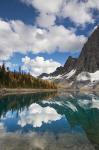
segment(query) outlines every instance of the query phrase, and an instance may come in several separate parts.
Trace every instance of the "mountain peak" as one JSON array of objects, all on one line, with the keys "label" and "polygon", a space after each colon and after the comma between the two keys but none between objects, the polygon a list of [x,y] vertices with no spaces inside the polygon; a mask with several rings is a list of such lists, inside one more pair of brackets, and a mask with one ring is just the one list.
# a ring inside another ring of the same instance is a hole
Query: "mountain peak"
[{"label": "mountain peak", "polygon": [[[52,76],[53,77],[58,77],[56,76],[61,75],[61,78],[66,77],[68,77],[65,75],[73,71],[74,70],[76,70],[74,75],[72,77],[73,81],[77,76],[77,75],[83,72],[93,73],[97,71],[98,69],[99,71],[99,26],[98,26],[91,35],[88,39],[86,43],[84,45],[81,52],[79,57],[78,58],[74,58],[71,56],[69,56],[66,62],[62,68],[62,66],[57,68],[55,72],[49,74],[45,74],[46,77]],[[43,75],[44,77],[44,74]]]},{"label": "mountain peak", "polygon": [[91,73],[97,71],[95,70],[99,70],[99,25],[96,29],[88,39],[88,40],[85,44],[78,59],[76,67],[78,73],[84,71],[86,71]]},{"label": "mountain peak", "polygon": [[75,66],[77,62],[77,58],[73,58],[72,56],[69,56],[65,64],[64,65],[64,69],[67,74],[70,70],[71,71],[74,67],[75,69]]}]

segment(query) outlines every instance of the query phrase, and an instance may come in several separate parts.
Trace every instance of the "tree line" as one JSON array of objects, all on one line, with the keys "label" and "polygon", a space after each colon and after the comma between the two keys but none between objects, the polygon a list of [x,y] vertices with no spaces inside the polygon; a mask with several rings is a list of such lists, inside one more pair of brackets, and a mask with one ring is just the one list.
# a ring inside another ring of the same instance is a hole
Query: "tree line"
[{"label": "tree line", "polygon": [[28,73],[22,72],[20,67],[19,66],[19,71],[10,71],[8,67],[5,67],[5,66],[4,62],[0,67],[0,88],[33,88],[37,89],[35,88],[51,89],[55,89],[58,87],[53,82],[45,80],[42,80],[38,78],[33,77],[33,76]]}]

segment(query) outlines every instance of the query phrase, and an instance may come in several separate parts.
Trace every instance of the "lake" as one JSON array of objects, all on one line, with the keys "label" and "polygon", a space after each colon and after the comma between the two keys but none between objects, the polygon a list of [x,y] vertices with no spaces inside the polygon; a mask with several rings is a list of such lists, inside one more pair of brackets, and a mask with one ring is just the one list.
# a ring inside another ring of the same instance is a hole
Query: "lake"
[{"label": "lake", "polygon": [[99,150],[99,95],[95,93],[88,94],[88,93],[81,94],[81,93],[51,92],[47,93],[38,93],[22,95],[13,95],[5,96],[0,98],[0,150]]}]

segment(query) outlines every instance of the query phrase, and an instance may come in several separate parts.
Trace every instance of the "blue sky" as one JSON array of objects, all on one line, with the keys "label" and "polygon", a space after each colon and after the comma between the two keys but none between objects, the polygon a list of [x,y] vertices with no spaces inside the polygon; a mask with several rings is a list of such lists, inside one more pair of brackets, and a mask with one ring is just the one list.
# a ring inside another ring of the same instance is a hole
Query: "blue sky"
[{"label": "blue sky", "polygon": [[82,1],[76,0],[46,0],[0,0],[0,62],[4,61],[9,66],[11,70],[18,70],[18,68],[21,64],[23,70],[27,72],[29,71],[32,75],[36,76],[44,72],[49,73],[55,70],[56,68],[65,63],[68,56],[78,57],[81,50],[88,37],[93,31],[97,26],[99,22],[99,4],[98,0],[86,0],[88,1],[80,0]]}]

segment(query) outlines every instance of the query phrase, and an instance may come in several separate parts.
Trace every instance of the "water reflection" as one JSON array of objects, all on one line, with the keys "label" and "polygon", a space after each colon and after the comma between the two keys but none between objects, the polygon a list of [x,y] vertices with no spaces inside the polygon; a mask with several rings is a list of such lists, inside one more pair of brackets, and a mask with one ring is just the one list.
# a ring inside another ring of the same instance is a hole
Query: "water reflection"
[{"label": "water reflection", "polygon": [[1,135],[0,138],[0,149],[5,150],[37,150],[94,150],[94,148],[85,136],[81,134],[76,135],[72,134],[64,133],[66,134],[60,134],[59,133],[58,138],[52,133],[48,134],[50,133],[39,134],[34,132],[35,133],[31,133],[24,135],[20,135],[20,133],[11,134],[11,133],[6,134],[6,137],[5,135]]},{"label": "water reflection", "polygon": [[28,149],[31,150],[79,150],[99,150],[99,98],[98,94],[92,94],[70,93],[57,93],[51,92],[49,93],[44,93],[24,95],[17,95],[2,97],[0,100],[0,150],[22,150]]},{"label": "water reflection", "polygon": [[29,106],[33,103],[38,102],[45,99],[46,101],[46,99],[49,100],[51,98],[56,97],[54,96],[58,93],[56,92],[51,92],[47,93],[47,92],[45,93],[41,93],[35,94],[37,93],[32,94],[22,95],[15,95],[7,96],[0,98],[0,117],[3,116],[7,115],[6,114],[9,110],[13,112],[12,113],[15,111],[17,111],[17,114],[26,108],[28,109]]},{"label": "water reflection", "polygon": [[46,107],[42,107],[38,104],[34,103],[33,104],[29,106],[28,110],[26,110],[26,109],[19,114],[19,118],[20,118],[18,122],[19,126],[20,124],[22,128],[23,127],[27,125],[28,124],[34,125],[32,126],[34,127],[41,127],[43,123],[49,123],[53,121],[59,120],[61,119],[61,115],[58,114],[55,109],[48,106]]}]

